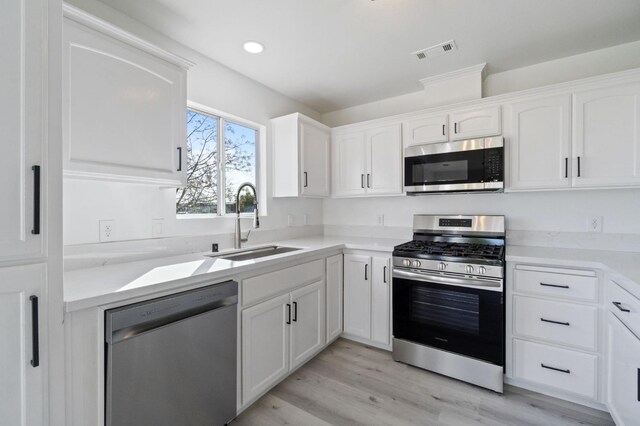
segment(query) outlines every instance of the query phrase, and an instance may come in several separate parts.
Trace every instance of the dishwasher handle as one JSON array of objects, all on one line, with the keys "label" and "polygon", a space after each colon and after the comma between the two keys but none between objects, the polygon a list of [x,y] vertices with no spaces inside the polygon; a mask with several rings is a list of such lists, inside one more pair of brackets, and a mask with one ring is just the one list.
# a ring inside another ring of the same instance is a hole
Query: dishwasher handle
[{"label": "dishwasher handle", "polygon": [[149,331],[213,310],[238,304],[237,283],[232,280],[224,283],[184,292],[105,311],[105,341],[109,344],[114,344],[132,338]]}]

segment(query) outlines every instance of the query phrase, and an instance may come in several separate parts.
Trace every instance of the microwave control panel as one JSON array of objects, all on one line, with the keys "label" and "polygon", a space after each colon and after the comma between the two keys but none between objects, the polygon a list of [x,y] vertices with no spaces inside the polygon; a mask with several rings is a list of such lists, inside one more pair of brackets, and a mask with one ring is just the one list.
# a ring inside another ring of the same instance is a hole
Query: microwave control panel
[{"label": "microwave control panel", "polygon": [[504,148],[492,148],[485,150],[484,167],[484,182],[500,182],[504,180]]}]

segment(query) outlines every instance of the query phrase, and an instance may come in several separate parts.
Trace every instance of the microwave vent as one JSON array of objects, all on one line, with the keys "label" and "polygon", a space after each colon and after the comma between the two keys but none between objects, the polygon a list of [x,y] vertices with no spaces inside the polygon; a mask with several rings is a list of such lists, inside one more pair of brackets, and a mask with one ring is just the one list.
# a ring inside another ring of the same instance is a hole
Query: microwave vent
[{"label": "microwave vent", "polygon": [[413,52],[412,51],[412,55],[416,56],[420,60],[430,58],[441,55],[441,54],[450,53],[458,49],[454,40],[451,40],[446,42],[433,46]]}]

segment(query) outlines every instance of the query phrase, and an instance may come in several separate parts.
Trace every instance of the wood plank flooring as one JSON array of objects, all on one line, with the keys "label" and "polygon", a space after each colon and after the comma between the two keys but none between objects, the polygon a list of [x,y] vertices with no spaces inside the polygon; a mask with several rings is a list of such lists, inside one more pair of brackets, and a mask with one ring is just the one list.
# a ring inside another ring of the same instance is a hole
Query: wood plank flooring
[{"label": "wood plank flooring", "polygon": [[287,378],[239,416],[231,425],[236,426],[303,425],[445,425],[449,426],[500,425],[517,426],[536,425],[614,425],[610,414],[507,385],[503,395],[423,370],[393,361],[390,353],[347,340],[340,339]]}]

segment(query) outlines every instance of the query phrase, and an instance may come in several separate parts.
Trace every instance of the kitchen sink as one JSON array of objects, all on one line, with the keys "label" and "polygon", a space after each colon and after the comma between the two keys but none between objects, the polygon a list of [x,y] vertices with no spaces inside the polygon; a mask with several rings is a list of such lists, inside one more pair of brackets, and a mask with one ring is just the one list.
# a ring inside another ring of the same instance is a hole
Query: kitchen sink
[{"label": "kitchen sink", "polygon": [[301,248],[288,247],[282,246],[268,246],[242,250],[235,251],[227,254],[222,253],[218,254],[211,254],[206,256],[233,261],[240,261],[249,260],[281,254],[294,251],[301,250]]}]

